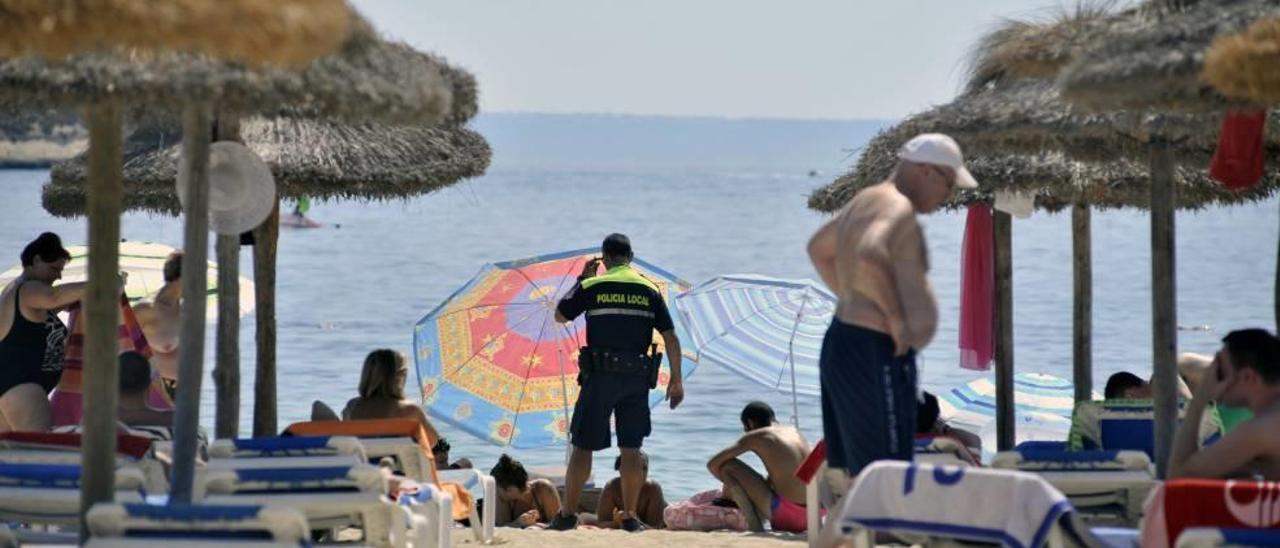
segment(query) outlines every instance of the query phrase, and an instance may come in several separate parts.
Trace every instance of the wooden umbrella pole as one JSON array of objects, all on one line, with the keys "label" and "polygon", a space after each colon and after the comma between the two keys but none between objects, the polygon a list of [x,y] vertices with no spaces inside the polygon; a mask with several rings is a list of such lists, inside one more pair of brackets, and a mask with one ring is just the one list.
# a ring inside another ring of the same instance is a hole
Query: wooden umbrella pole
[{"label": "wooden umbrella pole", "polygon": [[1073,246],[1073,373],[1074,398],[1076,402],[1088,401],[1092,399],[1092,275],[1091,248],[1091,211],[1088,205],[1077,203],[1072,208]]},{"label": "wooden umbrella pole", "polygon": [[1155,424],[1155,458],[1159,478],[1166,478],[1169,457],[1177,423],[1177,375],[1176,366],[1177,332],[1176,328],[1175,209],[1174,165],[1170,144],[1163,140],[1154,140],[1150,145],[1151,214],[1153,343],[1153,381]]},{"label": "wooden umbrella pole", "polygon": [[199,401],[202,382],[205,333],[206,298],[200,298],[207,293],[208,219],[208,175],[212,114],[208,103],[195,103],[185,108],[183,126],[183,158],[179,180],[186,180],[184,212],[185,225],[182,288],[184,296],[180,324],[179,370],[175,419],[174,452],[170,502],[190,503],[192,498],[199,420]]},{"label": "wooden umbrella pole", "polygon": [[278,434],[277,415],[275,283],[276,279],[276,259],[279,229],[279,200],[265,222],[254,230],[254,267],[256,299],[256,329],[257,351],[253,429],[253,436],[270,436]]},{"label": "wooden umbrella pole", "polygon": [[90,140],[88,170],[88,289],[83,299],[85,328],[84,352],[82,473],[80,507],[81,537],[85,539],[88,529],[83,517],[94,504],[112,502],[114,493],[118,383],[117,357],[118,351],[117,327],[119,322],[120,290],[118,278],[123,144],[120,108],[111,102],[89,107],[87,117]]},{"label": "wooden umbrella pole", "polygon": [[1278,240],[1274,290],[1273,302],[1275,321],[1275,329],[1277,334],[1280,334],[1280,240]]},{"label": "wooden umbrella pole", "polygon": [[1001,451],[1014,449],[1015,441],[1014,373],[1013,322],[1012,237],[1011,215],[997,210],[994,214],[993,232],[995,253],[994,258],[996,301],[996,342],[995,346],[996,382],[997,449]]},{"label": "wooden umbrella pole", "polygon": [[[240,380],[240,309],[239,264],[240,244],[239,235],[220,235],[216,236],[218,311],[216,350],[216,360],[213,375],[215,386],[215,437],[220,438],[236,438],[239,432]],[[238,118],[231,114],[219,113],[214,134],[216,141],[240,141]]]}]

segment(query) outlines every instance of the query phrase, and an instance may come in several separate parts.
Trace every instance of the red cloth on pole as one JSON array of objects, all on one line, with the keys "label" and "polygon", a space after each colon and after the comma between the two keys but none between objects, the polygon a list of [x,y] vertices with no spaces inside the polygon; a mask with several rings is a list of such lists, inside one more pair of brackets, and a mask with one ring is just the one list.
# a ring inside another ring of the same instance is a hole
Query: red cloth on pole
[{"label": "red cloth on pole", "polygon": [[1218,144],[1212,159],[1209,172],[1212,178],[1220,182],[1229,189],[1242,190],[1256,185],[1263,175],[1264,167],[1264,138],[1267,114],[1265,110],[1249,112],[1230,112],[1224,117]]},{"label": "red cloth on pole", "polygon": [[985,371],[990,369],[995,353],[994,321],[995,301],[993,222],[992,210],[987,204],[974,204],[969,206],[962,248],[961,269],[961,301],[959,331],[960,364],[963,369]]}]

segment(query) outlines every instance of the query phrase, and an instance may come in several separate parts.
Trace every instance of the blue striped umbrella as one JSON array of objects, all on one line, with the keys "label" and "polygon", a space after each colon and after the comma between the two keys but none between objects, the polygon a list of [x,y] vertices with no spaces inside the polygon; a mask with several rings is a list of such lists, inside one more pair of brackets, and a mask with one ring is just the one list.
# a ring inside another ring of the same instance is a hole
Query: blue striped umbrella
[{"label": "blue striped umbrella", "polygon": [[[1044,373],[1015,373],[1014,378],[1015,429],[1019,441],[1038,440],[1061,441],[1066,439],[1074,406],[1073,384],[1070,380]],[[993,377],[983,377],[947,391],[939,396],[940,416],[954,426],[980,433],[993,435],[996,416],[996,389]],[[991,440],[984,439],[984,452],[987,447]]]},{"label": "blue striped umbrella", "polygon": [[748,274],[716,277],[677,297],[676,306],[693,341],[690,349],[699,363],[714,363],[757,383],[792,395],[795,407],[798,394],[813,396],[819,395],[818,362],[824,336],[834,313],[836,298],[813,280],[780,279]]}]

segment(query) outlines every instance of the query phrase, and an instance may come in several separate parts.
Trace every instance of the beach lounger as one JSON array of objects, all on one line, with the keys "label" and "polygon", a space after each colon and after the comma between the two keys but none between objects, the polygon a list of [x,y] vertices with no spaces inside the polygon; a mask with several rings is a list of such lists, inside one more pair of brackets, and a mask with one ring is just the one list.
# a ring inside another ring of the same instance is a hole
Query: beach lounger
[{"label": "beach lounger", "polygon": [[390,475],[386,471],[364,463],[356,463],[345,466],[274,468],[211,469],[202,478],[203,503],[226,505],[277,505],[299,509],[313,529],[333,529],[351,526],[363,527],[368,542],[377,545],[390,545],[393,537],[404,537],[407,524],[400,509],[388,496]]},{"label": "beach lounger", "polygon": [[420,483],[430,483],[450,494],[454,507],[453,520],[468,519],[475,536],[480,542],[491,542],[493,537],[496,508],[496,488],[492,477],[477,470],[458,471],[451,479],[442,479],[436,470],[431,448],[436,442],[417,421],[410,419],[380,419],[376,420],[318,421],[295,423],[286,428],[286,433],[297,436],[356,436],[364,448],[369,461],[375,463],[390,457],[394,470]]},{"label": "beach lounger", "polygon": [[1147,501],[1141,535],[1143,546],[1172,546],[1175,540],[1181,544],[1181,537],[1185,530],[1202,527],[1226,529],[1280,529],[1280,482],[1265,482],[1250,480],[1220,480],[1178,479],[1167,481],[1156,489]]},{"label": "beach lounger", "polygon": [[926,434],[920,434],[915,437],[914,461],[935,464],[966,465],[976,466],[981,464],[979,459],[959,440],[949,436]]},{"label": "beach lounger", "polygon": [[[399,495],[397,502],[424,522],[419,531],[432,532],[420,536],[421,546],[435,546],[447,548],[452,546],[453,506],[452,496],[432,484],[418,483],[414,488]],[[492,530],[488,537],[492,539]]]},{"label": "beach lounger", "polygon": [[[1150,400],[1107,400],[1078,402],[1073,412],[1072,424],[1067,444],[1067,450],[1133,450],[1145,452],[1149,458],[1153,458],[1154,438],[1154,411]],[[1222,428],[1216,413],[1205,413],[1200,426],[1199,436],[1202,447],[1216,438]]]},{"label": "beach lounger", "polygon": [[97,504],[88,512],[87,521],[91,535],[86,547],[160,546],[221,548],[224,544],[241,548],[252,546],[298,546],[310,542],[310,531],[304,516],[296,510],[282,507],[202,505]]},{"label": "beach lounger", "polygon": [[368,460],[364,447],[358,438],[347,436],[288,436],[278,437],[242,438],[216,440],[208,449],[210,459],[270,458],[292,457],[313,457],[348,456],[363,462]]},{"label": "beach lounger", "polygon": [[[69,464],[23,464],[5,463],[0,465],[0,521],[50,525],[77,525],[79,520],[81,466]],[[115,472],[115,499],[126,502],[142,502],[145,495],[143,474],[137,466],[128,465],[117,468]]]},{"label": "beach lounger", "polygon": [[992,468],[1018,470],[1038,474],[1069,498],[1074,508],[1091,524],[1136,525],[1142,514],[1142,505],[1151,490],[1158,484],[1150,461],[1144,452],[1136,451],[1065,451],[1024,446],[1017,450],[998,453],[991,463]]},{"label": "beach lounger", "polygon": [[1225,529],[1196,527],[1184,530],[1177,539],[1176,548],[1262,547],[1280,547],[1280,530],[1251,529],[1229,528]]},{"label": "beach lounger", "polygon": [[874,546],[873,532],[892,533],[913,542],[942,540],[989,543],[1018,548],[1053,547],[1075,545],[1095,546],[1097,542],[1078,519],[1067,498],[1038,476],[1025,472],[958,466],[945,466],[897,461],[878,461],[863,469],[856,483],[823,529],[819,546],[833,546],[847,539],[859,547]]}]

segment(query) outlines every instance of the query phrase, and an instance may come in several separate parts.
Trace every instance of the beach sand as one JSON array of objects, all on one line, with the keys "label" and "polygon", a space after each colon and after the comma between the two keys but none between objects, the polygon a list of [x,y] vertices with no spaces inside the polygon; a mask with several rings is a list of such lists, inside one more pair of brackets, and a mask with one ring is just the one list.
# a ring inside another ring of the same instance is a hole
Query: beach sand
[{"label": "beach sand", "polygon": [[[652,530],[634,534],[616,530],[588,529],[560,532],[531,529],[520,529],[498,528],[494,544],[516,547],[529,546],[552,546],[574,548],[603,547],[616,548],[665,547],[716,548],[744,547],[749,548],[796,548],[805,545],[805,536],[801,534],[726,532],[704,532]],[[469,530],[458,529],[453,532],[454,547],[476,547],[484,545],[475,540]]]}]

